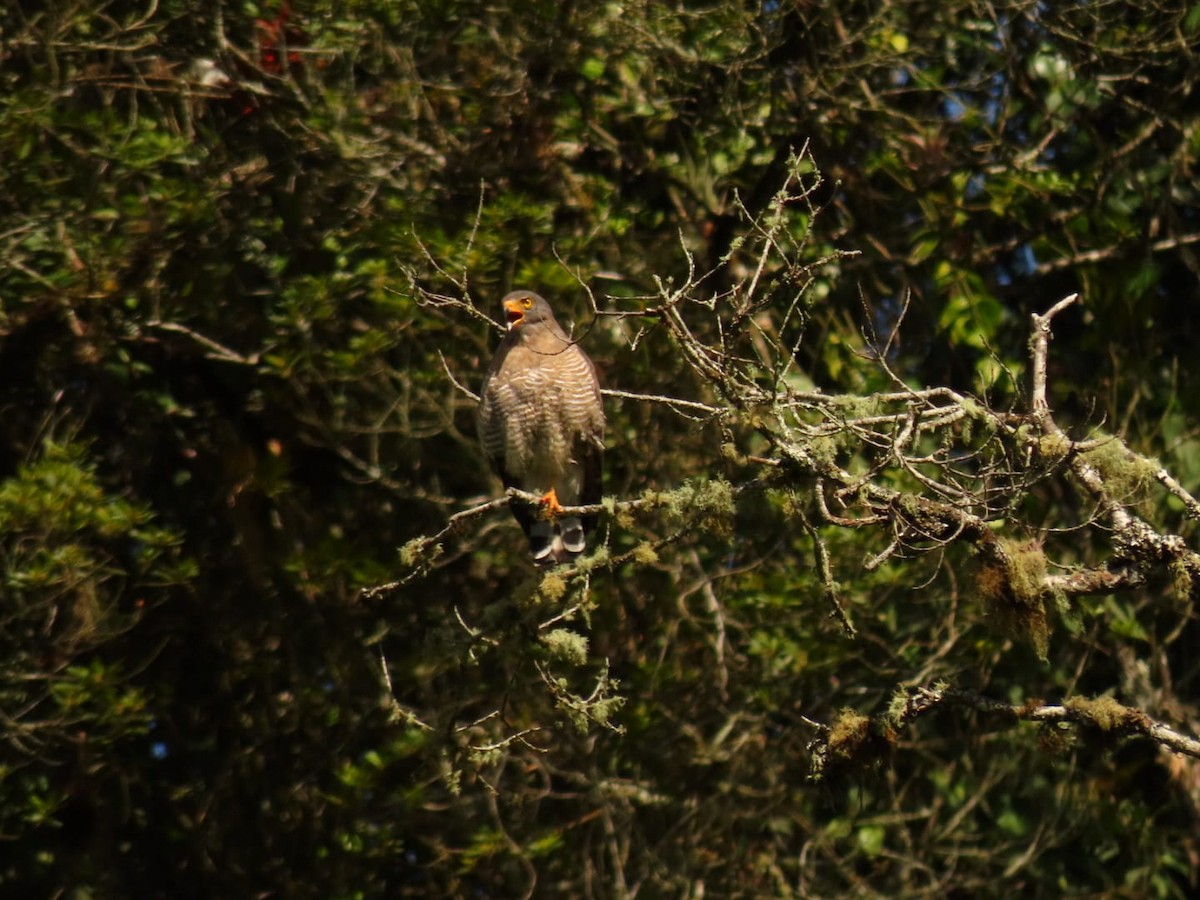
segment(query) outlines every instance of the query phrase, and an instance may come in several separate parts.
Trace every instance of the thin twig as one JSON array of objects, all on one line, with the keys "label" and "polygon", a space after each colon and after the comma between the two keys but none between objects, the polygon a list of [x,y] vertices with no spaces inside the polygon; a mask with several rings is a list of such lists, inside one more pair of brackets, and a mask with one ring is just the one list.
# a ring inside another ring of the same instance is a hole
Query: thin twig
[{"label": "thin twig", "polygon": [[803,513],[798,512],[802,526],[809,535],[813,545],[817,573],[827,599],[831,607],[830,615],[838,620],[847,636],[853,638],[857,636],[857,631],[839,596],[836,582],[834,581],[828,548],[817,530]]},{"label": "thin twig", "polygon": [[701,412],[710,417],[719,418],[729,416],[732,412],[729,408],[676,398],[664,395],[654,395],[611,389],[602,389],[601,393],[605,396],[659,404]]},{"label": "thin twig", "polygon": [[210,358],[222,361],[251,366],[257,365],[261,359],[258,353],[247,356],[239,353],[179,323],[159,321],[146,322],[147,327],[170,332],[182,334],[208,349]]},{"label": "thin twig", "polygon": [[471,391],[459,382],[455,377],[441,351],[439,350],[439,356],[446,374],[453,386],[477,404],[481,401],[480,396]]}]

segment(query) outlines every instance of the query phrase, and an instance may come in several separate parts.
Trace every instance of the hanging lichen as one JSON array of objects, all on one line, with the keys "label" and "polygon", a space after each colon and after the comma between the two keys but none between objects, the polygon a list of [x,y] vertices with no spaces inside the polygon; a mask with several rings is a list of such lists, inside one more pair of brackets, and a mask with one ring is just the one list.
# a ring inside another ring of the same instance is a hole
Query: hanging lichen
[{"label": "hanging lichen", "polygon": [[1005,631],[1029,643],[1042,661],[1048,657],[1049,626],[1046,608],[1047,589],[1046,584],[1047,562],[1040,541],[1023,542],[1001,538],[980,564],[975,573],[975,586],[989,616]]}]

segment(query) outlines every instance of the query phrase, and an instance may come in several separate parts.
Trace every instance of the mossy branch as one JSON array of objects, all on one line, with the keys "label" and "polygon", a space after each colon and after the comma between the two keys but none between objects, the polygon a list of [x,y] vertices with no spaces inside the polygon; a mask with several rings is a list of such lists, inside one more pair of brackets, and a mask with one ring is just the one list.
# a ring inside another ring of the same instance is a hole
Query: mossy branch
[{"label": "mossy branch", "polygon": [[[561,507],[562,514],[584,516],[606,514],[621,517],[635,511],[662,510],[672,524],[683,523],[664,538],[639,544],[625,553],[612,555],[603,547],[573,563],[569,571],[590,571],[599,566],[612,569],[631,561],[646,563],[654,561],[657,551],[675,542],[697,527],[714,528],[731,518],[734,512],[733,499],[738,493],[756,486],[754,482],[733,486],[719,479],[709,481],[689,482],[669,491],[647,491],[640,497],[628,500],[605,499],[602,503]],[[541,502],[540,495],[509,487],[504,495],[461,511],[451,516],[444,527],[435,534],[416,537],[400,548],[401,562],[409,571],[400,579],[363,589],[361,596],[369,600],[384,596],[426,575],[435,568],[444,551],[444,543],[464,531],[469,524],[486,515],[516,502],[535,506]]]},{"label": "mossy branch", "polygon": [[1124,705],[1109,697],[1071,697],[1056,705],[1037,700],[1022,704],[1007,703],[972,691],[955,689],[944,684],[899,691],[883,712],[869,717],[852,710],[844,710],[830,726],[809,722],[821,732],[810,748],[813,754],[809,777],[820,782],[836,775],[874,766],[898,743],[902,729],[935,710],[945,709],[985,714],[993,720],[1036,723],[1042,726],[1071,726],[1075,740],[1104,735],[1113,738],[1143,738],[1151,740],[1168,750],[1200,759],[1200,740],[1152,718],[1141,710]]}]

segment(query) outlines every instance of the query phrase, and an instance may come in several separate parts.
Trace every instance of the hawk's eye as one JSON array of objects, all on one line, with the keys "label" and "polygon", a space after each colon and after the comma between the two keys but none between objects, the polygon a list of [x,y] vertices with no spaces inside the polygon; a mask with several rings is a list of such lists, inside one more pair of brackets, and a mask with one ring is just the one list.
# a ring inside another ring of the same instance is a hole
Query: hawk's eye
[{"label": "hawk's eye", "polygon": [[526,309],[532,308],[533,302],[532,298],[527,297],[522,300],[522,306]]}]

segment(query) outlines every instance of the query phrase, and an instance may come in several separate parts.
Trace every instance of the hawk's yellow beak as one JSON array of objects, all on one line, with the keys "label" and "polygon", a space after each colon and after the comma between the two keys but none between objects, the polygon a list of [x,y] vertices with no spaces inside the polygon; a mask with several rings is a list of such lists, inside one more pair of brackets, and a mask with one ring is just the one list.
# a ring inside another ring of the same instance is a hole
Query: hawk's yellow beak
[{"label": "hawk's yellow beak", "polygon": [[519,300],[510,300],[504,304],[504,308],[508,324],[510,330],[523,322],[525,311]]}]

